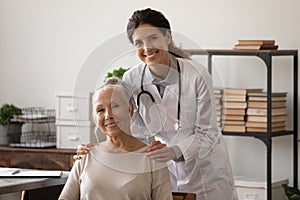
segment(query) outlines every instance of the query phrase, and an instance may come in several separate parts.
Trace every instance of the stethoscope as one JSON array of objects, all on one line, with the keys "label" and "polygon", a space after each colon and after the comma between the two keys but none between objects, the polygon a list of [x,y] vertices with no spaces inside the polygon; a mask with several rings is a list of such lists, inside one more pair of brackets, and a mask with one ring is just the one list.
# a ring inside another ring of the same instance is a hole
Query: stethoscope
[{"label": "stethoscope", "polygon": [[[177,130],[181,129],[182,127],[181,123],[180,125],[180,121],[181,103],[181,74],[180,67],[178,61],[177,62],[178,80],[179,81],[178,88],[178,95],[177,112],[177,121],[174,125],[174,129]],[[144,89],[143,85],[145,73],[147,65],[146,63],[143,69],[141,80],[141,91],[137,96],[137,106],[139,111],[140,103],[140,99],[143,94],[144,94],[148,95],[151,99],[154,104],[155,102],[155,100],[152,94]]]}]

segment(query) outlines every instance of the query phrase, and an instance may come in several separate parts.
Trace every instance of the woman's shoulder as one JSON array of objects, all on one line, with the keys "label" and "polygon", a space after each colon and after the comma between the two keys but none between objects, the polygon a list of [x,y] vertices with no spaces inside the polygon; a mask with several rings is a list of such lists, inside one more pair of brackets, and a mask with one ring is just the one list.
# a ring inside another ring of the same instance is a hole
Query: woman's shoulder
[{"label": "woman's shoulder", "polygon": [[134,90],[140,87],[140,83],[141,75],[145,65],[144,63],[141,63],[127,70],[124,74],[122,78],[122,80],[128,84],[131,88],[132,91],[136,91]]},{"label": "woman's shoulder", "polygon": [[140,63],[135,66],[130,68],[125,72],[123,77],[126,76],[124,77],[129,76],[136,76],[137,73],[141,73],[145,65],[144,63]]},{"label": "woman's shoulder", "polygon": [[[206,67],[201,64],[197,61],[193,59],[177,58],[178,61],[180,65],[184,67],[184,69],[196,69],[207,70]],[[187,68],[188,67],[190,68]]]},{"label": "woman's shoulder", "polygon": [[138,153],[147,153],[147,151],[149,148],[149,146],[145,144],[146,145],[139,146],[141,147],[134,152]]},{"label": "woman's shoulder", "polygon": [[88,154],[84,154],[80,155],[80,159],[75,161],[74,164],[73,168],[75,168],[80,171],[82,171],[84,168],[88,163],[89,157],[90,157],[90,153],[86,153]]},{"label": "woman's shoulder", "polygon": [[[210,76],[208,71],[206,67],[199,63],[198,61],[194,60],[185,59],[181,58],[177,58],[178,61],[180,66],[181,66],[181,72],[185,75],[189,76],[190,77],[201,77],[206,76],[204,77]],[[200,76],[195,76],[197,74]]]}]

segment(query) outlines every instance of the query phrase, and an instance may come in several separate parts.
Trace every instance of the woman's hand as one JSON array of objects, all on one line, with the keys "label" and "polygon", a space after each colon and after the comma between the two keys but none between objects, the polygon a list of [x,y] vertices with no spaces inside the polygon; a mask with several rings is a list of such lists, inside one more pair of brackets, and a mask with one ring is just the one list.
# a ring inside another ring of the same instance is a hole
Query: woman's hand
[{"label": "woman's hand", "polygon": [[76,155],[75,155],[72,157],[76,160],[80,160],[81,158],[80,154],[81,155],[83,155],[88,153],[89,149],[89,147],[94,146],[94,144],[81,144],[77,146]]},{"label": "woman's hand", "polygon": [[172,159],[175,159],[176,157],[175,151],[171,147],[167,147],[166,144],[163,144],[159,141],[153,141],[150,146],[150,148],[146,151],[148,152],[148,156],[150,156],[150,158],[155,160],[159,162],[166,162]]}]

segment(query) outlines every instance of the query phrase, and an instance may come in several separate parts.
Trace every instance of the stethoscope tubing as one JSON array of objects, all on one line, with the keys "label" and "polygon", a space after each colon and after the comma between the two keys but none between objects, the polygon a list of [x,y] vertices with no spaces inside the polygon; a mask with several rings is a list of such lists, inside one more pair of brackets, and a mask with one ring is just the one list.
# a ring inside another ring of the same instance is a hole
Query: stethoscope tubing
[{"label": "stethoscope tubing", "polygon": [[[180,126],[179,122],[180,122],[181,102],[181,72],[179,63],[177,60],[178,81],[178,95],[177,112],[177,122],[178,126]],[[154,104],[155,102],[155,100],[152,94],[148,91],[144,90],[143,84],[144,82],[144,78],[147,65],[146,63],[143,69],[141,80],[141,91],[137,96],[137,106],[139,111],[140,103],[140,99],[143,94],[144,94],[148,95],[151,99]]]}]

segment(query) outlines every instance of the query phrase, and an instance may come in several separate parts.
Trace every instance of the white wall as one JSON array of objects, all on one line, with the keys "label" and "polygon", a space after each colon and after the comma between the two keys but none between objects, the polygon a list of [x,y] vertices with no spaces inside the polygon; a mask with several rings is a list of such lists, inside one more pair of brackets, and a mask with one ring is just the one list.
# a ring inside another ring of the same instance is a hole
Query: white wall
[{"label": "white wall", "polygon": [[[277,0],[264,0],[242,1],[236,0],[218,1],[214,0],[210,1],[191,0],[187,1],[174,1],[170,0],[154,1],[137,0],[123,1],[112,0],[108,1],[94,0],[87,1],[81,0],[0,0],[0,105],[4,103],[14,103],[20,107],[32,106],[55,107],[55,91],[72,91],[76,88],[85,89],[95,87],[95,81],[101,78],[109,66],[114,67],[118,66],[130,67],[136,63],[134,56],[131,52],[124,52],[127,57],[118,53],[127,50],[128,43],[122,43],[123,47],[103,51],[105,47],[117,41],[124,33],[127,21],[135,9],[150,7],[163,11],[169,20],[174,31],[197,43],[200,48],[222,48],[231,49],[238,39],[253,39],[257,38],[270,39],[275,39],[280,49],[300,49],[300,28],[299,24],[300,14],[297,10],[300,6],[300,0],[288,0],[284,2]],[[220,74],[214,78],[216,85],[221,84],[231,87],[266,87],[265,70],[260,60],[239,58],[214,59],[215,74]],[[229,151],[235,175],[265,176],[265,147],[262,142],[249,138],[226,137]],[[277,177],[288,177],[292,182],[292,144],[291,135],[273,139],[273,175]],[[291,58],[280,58],[276,59],[273,89],[289,91],[289,113],[295,112],[292,107]],[[185,48],[194,47],[191,42],[176,41]],[[82,81],[91,71],[95,72],[91,79]],[[112,62],[107,64],[107,58],[113,58]],[[290,119],[288,126],[293,125]]]}]

